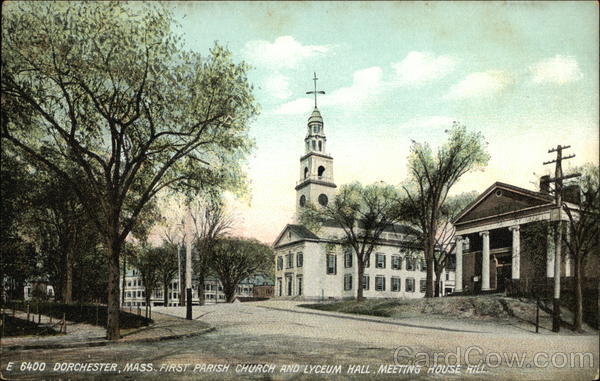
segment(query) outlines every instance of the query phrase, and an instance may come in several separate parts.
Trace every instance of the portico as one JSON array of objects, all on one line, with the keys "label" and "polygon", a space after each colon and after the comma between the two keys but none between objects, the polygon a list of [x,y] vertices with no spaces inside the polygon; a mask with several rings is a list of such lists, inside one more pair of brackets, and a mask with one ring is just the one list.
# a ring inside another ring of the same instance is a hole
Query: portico
[{"label": "portico", "polygon": [[[522,239],[523,231],[531,231],[537,222],[556,220],[557,215],[552,197],[547,194],[532,191],[506,184],[497,182],[485,191],[458,216],[454,222],[456,229],[456,292],[490,292],[518,288],[521,281],[531,284],[535,279],[553,277],[553,263],[554,259],[553,238],[543,231],[547,238],[540,242],[529,242],[529,248],[542,249],[546,264],[541,273],[534,264],[532,258],[528,258]],[[525,258],[521,255],[525,251]]]}]

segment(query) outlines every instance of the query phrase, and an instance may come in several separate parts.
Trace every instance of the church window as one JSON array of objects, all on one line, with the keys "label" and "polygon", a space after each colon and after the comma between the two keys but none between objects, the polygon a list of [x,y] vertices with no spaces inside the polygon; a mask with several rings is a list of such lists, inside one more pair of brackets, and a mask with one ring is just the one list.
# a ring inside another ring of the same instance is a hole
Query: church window
[{"label": "church window", "polygon": [[401,291],[401,278],[397,277],[392,277],[391,280],[391,291],[395,291],[397,292]]},{"label": "church window", "polygon": [[299,202],[300,206],[303,207],[306,205],[306,199],[305,195],[301,195]]},{"label": "church window", "polygon": [[298,267],[302,267],[303,265],[303,254],[304,253],[300,252],[296,254],[296,266]]},{"label": "church window", "polygon": [[385,277],[383,276],[376,276],[375,279],[375,290],[378,291],[385,291]]},{"label": "church window", "polygon": [[293,268],[293,259],[294,257],[292,253],[288,253],[286,257],[287,257],[287,267],[285,268]]},{"label": "church window", "polygon": [[321,194],[320,196],[319,194],[318,200],[319,204],[323,206],[327,206],[328,202],[328,199],[326,195],[325,194]]},{"label": "church window", "polygon": [[415,260],[414,258],[409,256],[410,257],[406,257],[406,270],[413,271],[415,270]]},{"label": "church window", "polygon": [[332,254],[328,254],[327,257],[327,274],[336,274],[336,256]]},{"label": "church window", "polygon": [[376,254],[376,268],[385,268],[386,264],[385,263],[385,255],[383,254]]},{"label": "church window", "polygon": [[305,167],[304,170],[304,178],[305,180],[308,176],[309,171],[308,167]]},{"label": "church window", "polygon": [[318,151],[322,151],[322,143],[320,140],[318,143]]},{"label": "church window", "polygon": [[353,251],[349,250],[345,252],[344,257],[344,267],[347,268],[351,268],[352,266],[352,256],[353,258],[352,252]]},{"label": "church window", "polygon": [[321,177],[323,176],[325,171],[325,167],[323,166],[319,166],[318,169],[318,176]]},{"label": "church window", "polygon": [[314,139],[312,142],[312,149],[315,150],[316,149],[316,145]]},{"label": "church window", "polygon": [[350,274],[345,274],[344,277],[344,290],[347,291],[352,290],[352,275]]}]

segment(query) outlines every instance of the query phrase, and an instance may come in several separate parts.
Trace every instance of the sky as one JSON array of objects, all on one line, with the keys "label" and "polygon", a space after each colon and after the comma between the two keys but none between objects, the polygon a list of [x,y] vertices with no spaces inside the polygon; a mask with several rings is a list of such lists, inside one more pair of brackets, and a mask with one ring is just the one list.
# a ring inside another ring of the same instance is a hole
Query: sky
[{"label": "sky", "polygon": [[497,180],[536,190],[539,177],[554,169],[541,163],[554,158],[547,150],[559,144],[572,146],[568,151],[577,155],[563,164],[565,169],[588,162],[598,163],[599,130],[598,91],[598,6],[596,2],[529,2],[220,2],[166,2],[179,24],[175,31],[182,34],[186,48],[206,53],[216,41],[232,50],[236,62],[245,61],[252,66],[249,75],[261,113],[249,125],[257,147],[246,163],[251,186],[249,196],[246,200],[228,200],[236,222],[236,233],[271,243],[286,224],[292,222],[295,209],[295,190],[307,121],[314,102],[305,92],[313,89],[313,72],[317,73],[319,89],[327,93],[318,99],[327,140],[327,150],[334,159],[335,182],[339,186],[356,180],[366,184],[378,181],[399,184],[407,180],[407,158],[412,140],[438,145],[445,141],[447,128],[457,121],[485,136],[491,158],[485,170],[466,174],[451,192],[482,191]]}]

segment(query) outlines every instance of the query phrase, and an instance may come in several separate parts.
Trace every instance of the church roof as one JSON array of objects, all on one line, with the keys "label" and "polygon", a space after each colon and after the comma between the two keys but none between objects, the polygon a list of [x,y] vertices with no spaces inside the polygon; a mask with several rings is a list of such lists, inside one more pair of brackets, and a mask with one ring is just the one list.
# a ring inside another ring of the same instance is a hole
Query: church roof
[{"label": "church roof", "polygon": [[319,237],[309,230],[309,229],[302,225],[294,224],[287,225],[291,230],[302,238],[317,239],[319,239]]},{"label": "church roof", "polygon": [[503,215],[515,213],[537,207],[545,207],[554,205],[554,198],[547,194],[530,190],[505,183],[499,182],[495,182],[482,193],[472,202],[460,212],[453,222],[456,225],[466,223],[471,221],[484,219],[493,217],[497,215]]},{"label": "church roof", "polygon": [[319,110],[315,107],[313,111],[308,120],[308,123],[314,122],[318,122],[323,123],[323,120]]},{"label": "church roof", "polygon": [[[402,224],[393,224],[395,225],[386,226],[383,231],[386,232],[402,234],[407,235],[415,235],[419,232],[410,226]],[[329,220],[324,222],[323,226],[336,228],[340,228],[340,226],[335,220]],[[359,222],[358,227],[361,228],[364,226]]]}]

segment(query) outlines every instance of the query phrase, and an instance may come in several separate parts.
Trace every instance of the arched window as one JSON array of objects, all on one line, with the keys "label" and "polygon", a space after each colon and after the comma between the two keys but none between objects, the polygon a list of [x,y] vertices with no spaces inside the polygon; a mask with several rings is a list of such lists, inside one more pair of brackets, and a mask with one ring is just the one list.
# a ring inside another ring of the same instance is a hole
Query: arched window
[{"label": "arched window", "polygon": [[321,166],[319,166],[318,169],[318,176],[321,177],[323,176],[325,171],[325,167]]},{"label": "arched window", "polygon": [[322,143],[320,140],[318,143],[318,150],[321,151],[322,151]]},{"label": "arched window", "polygon": [[316,145],[314,139],[312,142],[312,149],[315,150],[316,149]]},{"label": "arched window", "polygon": [[304,169],[304,178],[305,180],[308,176],[309,169],[306,167]]}]

